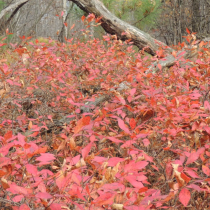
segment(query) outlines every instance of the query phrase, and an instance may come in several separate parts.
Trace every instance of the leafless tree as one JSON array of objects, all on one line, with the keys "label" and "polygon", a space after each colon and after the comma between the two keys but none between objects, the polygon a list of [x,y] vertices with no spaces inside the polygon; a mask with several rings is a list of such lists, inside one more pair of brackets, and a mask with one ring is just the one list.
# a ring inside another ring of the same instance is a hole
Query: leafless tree
[{"label": "leafless tree", "polygon": [[198,39],[202,39],[206,37],[210,32],[210,2],[206,0],[174,0],[172,1],[164,0],[162,4],[161,12],[161,16],[157,21],[157,27],[156,37],[161,40],[165,42],[169,45],[176,45],[180,42],[184,42],[183,36],[187,35],[186,34],[186,28],[188,28],[191,32],[195,32]]}]

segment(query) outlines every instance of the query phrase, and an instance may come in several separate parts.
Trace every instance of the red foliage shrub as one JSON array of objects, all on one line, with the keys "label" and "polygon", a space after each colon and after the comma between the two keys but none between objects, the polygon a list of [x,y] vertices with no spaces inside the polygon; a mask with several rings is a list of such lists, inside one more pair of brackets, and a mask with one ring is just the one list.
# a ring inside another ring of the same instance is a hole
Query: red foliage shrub
[{"label": "red foliage shrub", "polygon": [[[187,65],[183,69],[178,63],[169,69],[161,69],[155,75],[146,71],[153,60],[140,53],[134,53],[131,47],[124,44],[120,41],[111,39],[107,36],[104,41],[93,39],[84,43],[68,40],[66,44],[27,43],[26,48],[17,48],[13,50],[14,62],[7,64],[3,60],[0,65],[1,74],[0,83],[1,108],[0,153],[0,206],[10,206],[14,209],[45,209],[58,210],[63,208],[74,209],[171,209],[185,209],[185,207],[201,209],[208,209],[210,201],[210,144],[209,140],[210,130],[209,78],[210,74],[208,51],[205,46],[201,46],[197,60],[192,63],[184,59],[180,60]],[[96,105],[92,104],[100,97],[104,98]]]}]

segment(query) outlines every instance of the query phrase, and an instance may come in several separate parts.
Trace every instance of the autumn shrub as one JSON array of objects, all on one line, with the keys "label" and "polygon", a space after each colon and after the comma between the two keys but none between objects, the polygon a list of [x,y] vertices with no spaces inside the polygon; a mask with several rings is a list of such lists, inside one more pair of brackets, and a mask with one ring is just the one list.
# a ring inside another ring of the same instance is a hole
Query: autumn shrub
[{"label": "autumn shrub", "polygon": [[[50,210],[69,209],[125,209],[129,210],[164,209],[209,209],[210,197],[210,144],[209,140],[210,130],[209,78],[210,74],[208,50],[204,42],[200,42],[197,59],[193,63],[183,58],[167,70],[158,65],[159,70],[155,73],[150,72],[149,68],[154,59],[143,56],[144,52],[135,53],[131,46],[127,46],[119,40],[106,35],[103,40],[93,39],[84,43],[67,40],[66,44],[56,42],[52,45],[47,42],[27,42],[25,47],[16,47],[12,52],[14,56],[14,62],[9,64],[4,61],[0,63],[1,76],[0,81],[0,113],[1,117],[0,128],[0,193],[1,197],[0,202],[1,208],[6,207],[13,209],[46,209]],[[180,67],[180,62],[186,63],[185,68]],[[160,60],[157,55],[156,61]]]}]

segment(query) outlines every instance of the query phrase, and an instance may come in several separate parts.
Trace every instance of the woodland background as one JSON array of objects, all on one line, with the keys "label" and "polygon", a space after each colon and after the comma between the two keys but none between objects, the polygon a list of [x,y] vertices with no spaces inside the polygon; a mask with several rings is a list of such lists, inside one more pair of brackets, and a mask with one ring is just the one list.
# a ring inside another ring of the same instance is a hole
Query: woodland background
[{"label": "woodland background", "polygon": [[[207,37],[210,31],[210,0],[141,0],[103,0],[103,2],[108,9],[121,19],[127,21],[128,23],[137,27],[143,31],[147,32],[155,38],[166,43],[168,45],[176,45],[184,40],[183,37],[186,33],[186,28],[197,33],[199,39]],[[66,0],[31,0],[16,10],[9,13],[0,20],[0,28],[2,36],[8,28],[11,33],[13,33],[7,41],[15,42],[15,41],[19,40],[19,36],[33,36],[34,38],[41,37],[50,37],[53,39],[61,41],[65,41],[64,37],[71,38],[74,36],[82,38],[80,30],[85,28],[81,21],[81,17],[86,14],[73,3]],[[95,37],[102,37],[105,33],[102,28],[96,28],[93,27],[89,29]],[[0,10],[4,9],[15,2],[14,0],[5,0],[0,2]],[[62,11],[64,12],[62,18],[58,18]],[[74,23],[75,25],[74,30],[69,30]],[[67,27],[63,23],[65,22]]]}]

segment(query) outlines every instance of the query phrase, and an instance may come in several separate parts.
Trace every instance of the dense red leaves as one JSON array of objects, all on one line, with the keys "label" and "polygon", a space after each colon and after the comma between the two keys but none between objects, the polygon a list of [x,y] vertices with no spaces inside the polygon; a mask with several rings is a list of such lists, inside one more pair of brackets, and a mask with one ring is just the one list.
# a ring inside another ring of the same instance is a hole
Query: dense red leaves
[{"label": "dense red leaves", "polygon": [[[50,40],[46,43],[37,41],[27,43],[27,49],[18,47],[13,51],[15,62],[8,63],[4,62],[0,63],[1,74],[0,83],[1,108],[0,141],[0,194],[10,201],[15,202],[13,209],[29,209],[29,208],[54,210],[75,208],[80,209],[160,209],[169,208],[182,209],[187,206],[197,205],[197,208],[206,209],[205,199],[209,203],[210,168],[209,115],[210,109],[208,92],[209,82],[209,57],[200,49],[198,58],[189,66],[180,53],[179,61],[186,64],[186,68],[179,67],[179,63],[166,71],[159,63],[157,73],[153,73],[147,68],[153,61],[142,53],[135,53],[131,47],[126,46],[114,36],[105,36],[103,40],[93,39],[86,42],[67,40],[67,44],[63,44]],[[93,102],[102,96],[107,96],[106,100],[95,106]],[[91,15],[87,18],[81,17],[86,25],[95,17]],[[159,50],[157,59],[164,57],[164,50]],[[200,48],[208,46],[201,44]],[[176,52],[172,55],[177,56]]]}]

